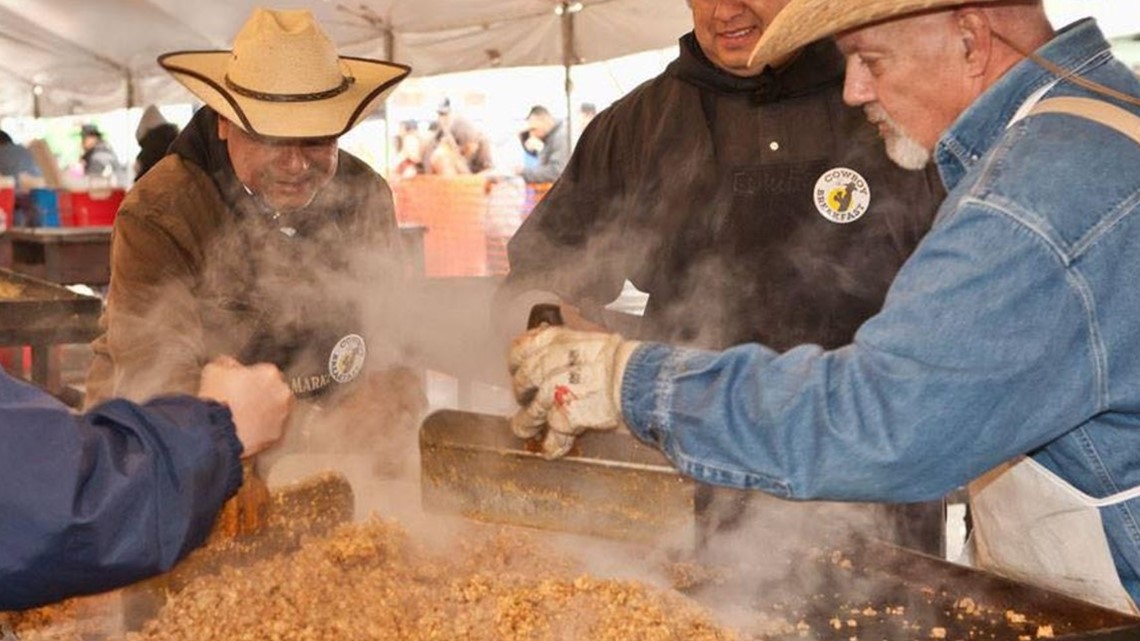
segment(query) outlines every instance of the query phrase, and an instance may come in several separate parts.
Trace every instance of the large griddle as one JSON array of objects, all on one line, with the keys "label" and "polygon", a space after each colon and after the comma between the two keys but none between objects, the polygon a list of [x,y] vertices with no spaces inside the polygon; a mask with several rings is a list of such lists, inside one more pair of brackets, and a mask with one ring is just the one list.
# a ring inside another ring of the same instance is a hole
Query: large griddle
[{"label": "large griddle", "polygon": [[[692,562],[706,578],[679,587],[715,609],[729,603],[742,610],[804,622],[811,628],[806,638],[797,631],[770,641],[851,641],[926,641],[934,628],[944,628],[948,641],[1036,641],[1038,625],[1053,625],[1054,639],[1065,641],[1140,641],[1140,619],[1045,590],[872,539],[840,539],[822,523],[819,537],[790,540],[775,548],[759,541],[750,558],[728,567],[706,566],[694,532],[693,482],[678,475],[661,454],[627,434],[603,432],[584,435],[567,457],[553,461],[543,460],[537,443],[514,437],[504,417],[446,410],[429,415],[420,430],[422,499],[425,509],[486,522],[561,531],[635,543],[661,542],[662,533],[671,532],[670,546],[692,546]],[[979,608],[973,615],[954,605],[967,597]],[[1024,624],[1006,619],[1006,611],[1026,617]],[[889,614],[901,605],[903,616]],[[831,623],[839,615],[839,628]]]},{"label": "large griddle", "polygon": [[93,339],[98,333],[98,318],[101,311],[102,302],[99,298],[77,294],[63,287],[9,270],[0,268],[0,345],[30,345],[84,342]]},{"label": "large griddle", "polygon": [[[836,542],[835,546],[794,551],[770,549],[770,556],[781,555],[774,566],[770,563],[761,571],[748,570],[748,562],[730,570],[727,579],[702,583],[686,590],[692,597],[716,607],[729,603],[751,610],[781,616],[793,623],[802,622],[811,627],[808,637],[814,641],[848,641],[852,638],[877,641],[915,641],[931,639],[934,628],[942,628],[946,641],[1037,641],[1039,626],[1051,626],[1054,641],[1140,641],[1140,619],[1044,589],[874,540]],[[771,641],[791,641],[804,638],[797,631],[771,637]]]}]

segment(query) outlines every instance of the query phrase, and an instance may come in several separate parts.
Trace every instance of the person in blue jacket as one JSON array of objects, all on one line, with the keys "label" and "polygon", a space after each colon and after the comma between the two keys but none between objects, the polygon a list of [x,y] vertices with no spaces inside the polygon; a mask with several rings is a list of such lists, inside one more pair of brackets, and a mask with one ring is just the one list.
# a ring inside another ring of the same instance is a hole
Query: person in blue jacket
[{"label": "person in blue jacket", "polygon": [[280,371],[271,364],[244,366],[225,356],[205,366],[197,397],[182,395],[160,397],[138,404],[121,399],[110,400],[78,415],[46,392],[0,371],[0,611],[32,608],[74,596],[110,590],[165,571],[204,542],[224,502],[237,491],[242,481],[241,459],[261,451],[280,439],[293,397]]}]

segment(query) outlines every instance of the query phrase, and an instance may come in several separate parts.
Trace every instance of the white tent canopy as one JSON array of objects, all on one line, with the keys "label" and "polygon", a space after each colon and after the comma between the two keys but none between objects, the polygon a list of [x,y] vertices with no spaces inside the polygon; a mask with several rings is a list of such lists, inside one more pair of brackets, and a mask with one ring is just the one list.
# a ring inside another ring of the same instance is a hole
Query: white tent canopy
[{"label": "white tent canopy", "polygon": [[[529,65],[566,65],[604,60],[635,52],[671,46],[691,25],[690,11],[682,0],[307,0],[0,0],[0,116],[51,116],[103,112],[123,107],[191,101],[190,97],[157,66],[154,59],[163,52],[184,49],[225,49],[255,5],[311,9],[345,54],[391,59],[411,66],[419,77],[457,71]],[[1058,25],[1086,15],[1096,15],[1109,36],[1140,33],[1140,15],[1133,0],[1045,0],[1051,16]]]},{"label": "white tent canopy", "polygon": [[190,101],[190,97],[159,68],[155,61],[158,54],[174,50],[225,49],[256,5],[311,9],[344,54],[390,59],[412,66],[416,75],[523,65],[566,65],[597,61],[671,45],[691,27],[690,11],[682,0],[331,0],[65,0],[0,0],[0,114],[10,116],[53,116],[107,111],[122,107]]},{"label": "white tent canopy", "polygon": [[1087,16],[1094,16],[1107,37],[1118,38],[1140,34],[1140,6],[1133,0],[1045,0],[1046,9],[1055,26],[1060,27]]}]

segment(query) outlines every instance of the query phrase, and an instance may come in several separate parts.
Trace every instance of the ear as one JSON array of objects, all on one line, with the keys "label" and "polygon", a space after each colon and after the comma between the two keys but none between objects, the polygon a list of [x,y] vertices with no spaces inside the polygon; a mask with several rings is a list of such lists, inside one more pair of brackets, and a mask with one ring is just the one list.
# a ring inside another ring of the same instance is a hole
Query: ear
[{"label": "ear", "polygon": [[231,122],[225,118],[218,116],[217,119],[217,130],[218,138],[223,141],[228,140],[230,132],[230,127],[233,126]]},{"label": "ear", "polygon": [[994,41],[992,27],[986,12],[976,7],[966,7],[954,11],[956,24],[962,41],[962,62],[970,75],[976,77],[984,75],[992,57]]}]

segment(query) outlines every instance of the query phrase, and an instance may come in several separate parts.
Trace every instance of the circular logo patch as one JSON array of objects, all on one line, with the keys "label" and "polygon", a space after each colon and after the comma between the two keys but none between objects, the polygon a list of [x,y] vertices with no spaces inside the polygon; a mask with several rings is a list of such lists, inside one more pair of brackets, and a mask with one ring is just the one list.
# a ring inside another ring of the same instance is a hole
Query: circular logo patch
[{"label": "circular logo patch", "polygon": [[832,222],[842,224],[854,222],[863,216],[869,207],[871,196],[868,182],[856,171],[841,167],[828,170],[817,181],[814,193],[814,202],[820,214]]},{"label": "circular logo patch", "polygon": [[346,383],[354,379],[362,370],[367,353],[366,342],[359,334],[349,334],[340,339],[332,350],[329,359],[328,367],[330,376],[338,383]]}]

